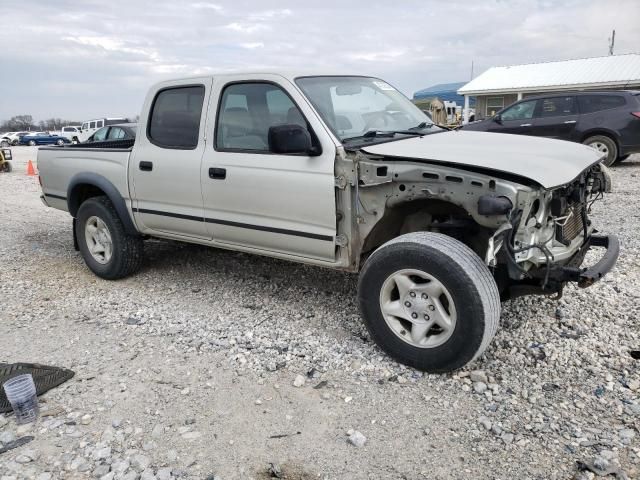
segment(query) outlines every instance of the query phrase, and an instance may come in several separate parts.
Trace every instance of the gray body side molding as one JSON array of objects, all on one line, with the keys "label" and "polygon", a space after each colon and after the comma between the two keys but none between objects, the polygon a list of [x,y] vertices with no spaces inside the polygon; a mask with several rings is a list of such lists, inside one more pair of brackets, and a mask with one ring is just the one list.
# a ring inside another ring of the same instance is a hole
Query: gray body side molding
[{"label": "gray body side molding", "polygon": [[124,226],[127,233],[131,235],[140,235],[134,224],[124,199],[116,187],[106,178],[98,174],[90,172],[82,172],[73,176],[69,183],[67,191],[67,202],[69,213],[75,218],[80,205],[80,189],[76,188],[81,185],[88,185],[96,187],[104,192],[114,206]]}]

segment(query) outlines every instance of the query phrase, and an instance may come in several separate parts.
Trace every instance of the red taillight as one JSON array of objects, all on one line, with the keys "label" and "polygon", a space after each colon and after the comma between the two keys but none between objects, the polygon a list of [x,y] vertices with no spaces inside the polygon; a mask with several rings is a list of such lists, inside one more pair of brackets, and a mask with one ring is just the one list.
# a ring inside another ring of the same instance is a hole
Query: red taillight
[{"label": "red taillight", "polygon": [[640,112],[631,112],[632,115],[638,118],[640,118]]}]

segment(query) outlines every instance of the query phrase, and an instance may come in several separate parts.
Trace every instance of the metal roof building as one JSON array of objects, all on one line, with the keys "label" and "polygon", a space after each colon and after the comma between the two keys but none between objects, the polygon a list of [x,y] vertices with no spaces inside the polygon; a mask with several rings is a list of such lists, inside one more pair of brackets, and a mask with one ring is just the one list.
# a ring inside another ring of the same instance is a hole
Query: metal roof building
[{"label": "metal roof building", "polygon": [[492,67],[460,88],[457,93],[465,96],[465,100],[472,96],[476,98],[476,119],[485,117],[526,96],[557,92],[585,90],[640,89],[640,54],[628,54],[560,61],[509,66]]}]

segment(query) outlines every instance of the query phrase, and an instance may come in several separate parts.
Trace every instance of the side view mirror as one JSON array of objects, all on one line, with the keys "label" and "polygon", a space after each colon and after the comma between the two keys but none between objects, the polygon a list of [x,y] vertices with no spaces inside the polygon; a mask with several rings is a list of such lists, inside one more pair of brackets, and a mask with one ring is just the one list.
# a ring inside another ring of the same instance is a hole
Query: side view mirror
[{"label": "side view mirror", "polygon": [[493,119],[493,121],[499,124],[503,123],[502,122],[502,119],[500,114],[496,114],[492,119]]},{"label": "side view mirror", "polygon": [[310,132],[305,128],[296,124],[285,124],[270,127],[268,133],[268,140],[269,150],[274,153],[289,154],[308,154],[314,156],[320,153],[313,147]]}]

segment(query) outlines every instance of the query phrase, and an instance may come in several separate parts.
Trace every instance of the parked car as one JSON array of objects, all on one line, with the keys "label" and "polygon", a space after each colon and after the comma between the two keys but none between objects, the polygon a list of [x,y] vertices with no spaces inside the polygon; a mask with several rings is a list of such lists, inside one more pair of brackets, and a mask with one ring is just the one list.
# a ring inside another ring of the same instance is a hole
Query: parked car
[{"label": "parked car", "polygon": [[[560,294],[568,281],[587,288],[603,277],[615,265],[619,250],[616,236],[596,235],[596,225],[588,219],[589,206],[610,189],[611,179],[601,162],[606,155],[587,146],[548,139],[439,129],[403,94],[382,80],[361,76],[303,76],[270,74],[225,74],[163,82],[151,88],[141,109],[140,132],[131,148],[93,149],[84,146],[40,148],[37,159],[44,204],[71,213],[76,244],[89,269],[104,279],[118,279],[136,272],[142,264],[144,239],[158,237],[271,256],[360,274],[358,296],[361,312],[371,336],[385,351],[403,363],[432,372],[452,371],[477,358],[487,348],[499,325],[500,299],[527,294]],[[601,259],[587,268],[579,268],[585,255],[593,246],[607,249]]]},{"label": "parked car", "polygon": [[62,145],[66,143],[71,143],[71,141],[65,137],[59,135],[51,134],[47,132],[36,132],[38,133],[21,136],[19,138],[19,144],[22,145],[36,146],[37,145],[52,145],[50,144]]},{"label": "parked car", "polygon": [[81,125],[73,126],[68,126],[63,127],[59,132],[52,132],[58,135],[66,138],[73,143],[79,143],[79,139],[81,134]]},{"label": "parked car", "polygon": [[104,118],[92,120],[85,121],[82,125],[80,134],[78,138],[80,143],[84,142],[99,129],[107,126],[116,124],[127,123],[128,119],[121,117],[114,117],[112,118]]},{"label": "parked car", "polygon": [[21,136],[28,135],[35,132],[23,131],[18,132],[10,132],[5,135],[0,141],[0,146],[4,147],[11,146],[15,146],[19,144],[19,139]]},{"label": "parked car", "polygon": [[119,124],[103,127],[97,131],[87,139],[85,143],[92,143],[119,140],[135,140],[137,125],[136,123],[122,123],[124,124]]},{"label": "parked car", "polygon": [[640,91],[609,91],[607,92],[579,92],[561,95],[557,94],[527,98],[505,108],[492,117],[463,126],[465,130],[519,134],[546,137],[582,143],[597,149],[606,155],[604,162],[608,167],[617,161],[626,159],[630,154],[640,152]]}]

